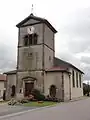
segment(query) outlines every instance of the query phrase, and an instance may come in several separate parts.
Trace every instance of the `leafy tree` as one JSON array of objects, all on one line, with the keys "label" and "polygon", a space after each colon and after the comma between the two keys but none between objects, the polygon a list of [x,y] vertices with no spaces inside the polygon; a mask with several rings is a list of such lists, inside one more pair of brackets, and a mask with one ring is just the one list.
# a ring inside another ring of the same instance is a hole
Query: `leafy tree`
[{"label": "leafy tree", "polygon": [[90,85],[83,83],[83,94],[89,96],[90,89]]}]

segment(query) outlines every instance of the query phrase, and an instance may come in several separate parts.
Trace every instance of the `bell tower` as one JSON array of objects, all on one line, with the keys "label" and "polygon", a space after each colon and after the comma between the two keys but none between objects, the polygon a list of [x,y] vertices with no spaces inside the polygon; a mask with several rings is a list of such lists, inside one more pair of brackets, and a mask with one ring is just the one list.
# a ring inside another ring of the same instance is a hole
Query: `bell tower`
[{"label": "bell tower", "polygon": [[[45,19],[35,16],[31,13],[29,16],[15,26],[19,27],[18,28],[18,47],[17,64],[17,93],[18,93],[22,90],[23,94],[25,91],[25,82],[29,80],[23,81],[23,78],[28,76],[29,77],[33,78],[34,86],[34,88],[38,88],[39,89],[43,92],[44,92],[44,78],[45,70],[52,67],[53,65],[53,61],[55,53],[54,44],[54,34],[57,32],[53,26]],[[30,83],[30,78],[29,81]]]}]

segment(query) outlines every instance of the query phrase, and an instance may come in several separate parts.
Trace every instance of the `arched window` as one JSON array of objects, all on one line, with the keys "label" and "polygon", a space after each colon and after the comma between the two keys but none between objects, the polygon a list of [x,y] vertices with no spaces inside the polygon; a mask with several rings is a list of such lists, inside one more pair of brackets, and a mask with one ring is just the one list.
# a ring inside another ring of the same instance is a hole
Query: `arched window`
[{"label": "arched window", "polygon": [[37,43],[37,37],[38,37],[36,33],[34,35],[34,45],[38,44]]},{"label": "arched window", "polygon": [[15,95],[15,85],[12,86],[12,91],[11,96],[14,97]]},{"label": "arched window", "polygon": [[51,85],[50,88],[50,95],[51,97],[55,97],[56,95],[56,86],[55,85]]},{"label": "arched window", "polygon": [[27,34],[24,38],[24,46],[28,46],[28,36]]}]

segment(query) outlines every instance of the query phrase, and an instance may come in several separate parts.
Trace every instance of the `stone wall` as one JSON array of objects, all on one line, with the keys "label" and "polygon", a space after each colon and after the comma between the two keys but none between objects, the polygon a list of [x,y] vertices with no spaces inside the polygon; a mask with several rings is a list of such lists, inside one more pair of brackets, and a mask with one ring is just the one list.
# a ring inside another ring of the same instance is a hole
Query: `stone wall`
[{"label": "stone wall", "polygon": [[70,85],[69,74],[68,73],[64,73],[64,101],[66,101],[70,100]]},{"label": "stone wall", "polygon": [[[70,81],[71,79],[71,99],[72,99],[83,96],[83,75],[78,71],[72,68],[71,67],[69,71],[71,72]],[[76,72],[79,72],[77,73],[81,75],[81,88],[79,82],[79,76],[78,79],[78,88],[76,85]],[[75,87],[73,87],[72,73],[72,70],[74,70],[74,75],[75,73],[74,77],[75,83]]]},{"label": "stone wall", "polygon": [[45,75],[45,79],[44,83],[45,89],[44,88],[45,92],[45,95],[49,95],[49,90],[51,85],[55,85],[57,89],[56,90],[56,97],[62,99],[62,73],[60,72],[47,72]]},{"label": "stone wall", "polygon": [[11,74],[13,75],[7,75],[7,80],[6,93],[6,98],[7,100],[11,98],[12,88],[12,87],[14,84],[16,88],[16,74]]},{"label": "stone wall", "polygon": [[43,69],[42,68],[42,45],[37,45],[35,46],[25,47],[19,48],[19,55],[18,53],[19,57],[18,55],[19,59],[18,66],[18,70],[37,70],[35,71]]},{"label": "stone wall", "polygon": [[25,84],[23,78],[28,76],[32,77],[36,79],[34,82],[34,88],[36,88],[40,90],[42,93],[43,89],[43,80],[42,71],[26,71],[22,72],[18,72],[17,74],[18,78],[17,89],[17,93],[19,93],[21,88],[22,90],[23,88],[23,93],[25,89]]},{"label": "stone wall", "polygon": [[5,89],[4,85],[4,81],[0,81],[0,97],[3,97],[3,94]]},{"label": "stone wall", "polygon": [[54,34],[51,30],[47,25],[45,25],[44,36],[44,43],[50,47],[50,48],[54,50]]},{"label": "stone wall", "polygon": [[52,55],[54,55],[52,50],[51,49],[44,45],[44,67],[45,69],[49,69],[53,67],[54,56]]}]

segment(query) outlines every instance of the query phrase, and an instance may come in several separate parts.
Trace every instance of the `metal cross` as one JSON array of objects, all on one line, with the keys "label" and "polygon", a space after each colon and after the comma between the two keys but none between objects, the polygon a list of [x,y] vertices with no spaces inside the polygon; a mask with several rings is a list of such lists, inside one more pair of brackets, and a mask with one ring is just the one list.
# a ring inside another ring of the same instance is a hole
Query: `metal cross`
[{"label": "metal cross", "polygon": [[33,14],[33,5],[32,3],[31,13]]}]

